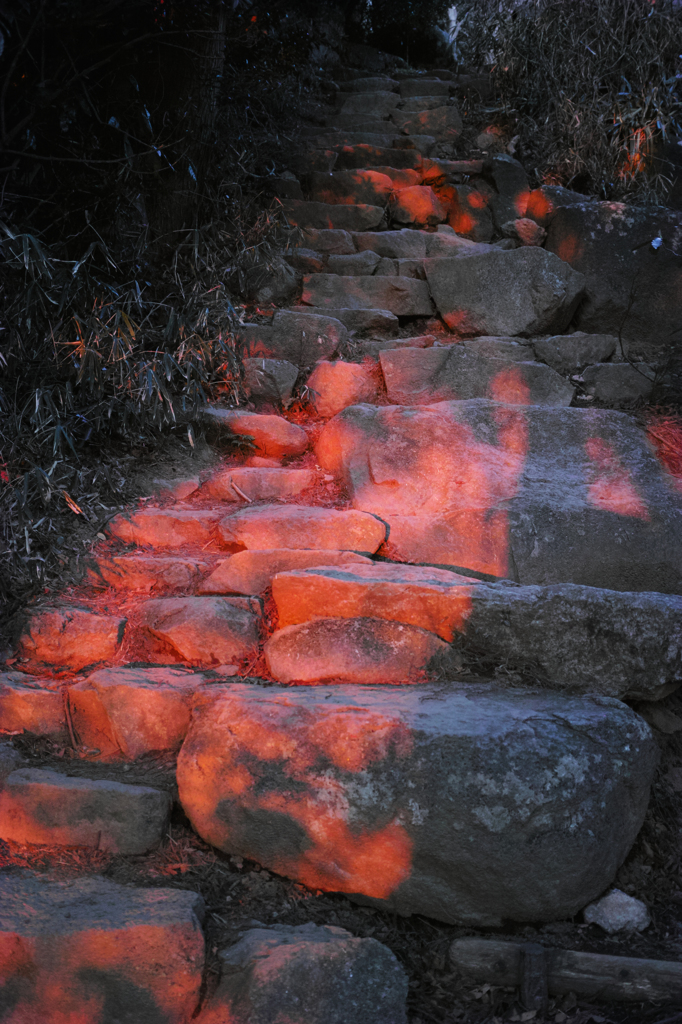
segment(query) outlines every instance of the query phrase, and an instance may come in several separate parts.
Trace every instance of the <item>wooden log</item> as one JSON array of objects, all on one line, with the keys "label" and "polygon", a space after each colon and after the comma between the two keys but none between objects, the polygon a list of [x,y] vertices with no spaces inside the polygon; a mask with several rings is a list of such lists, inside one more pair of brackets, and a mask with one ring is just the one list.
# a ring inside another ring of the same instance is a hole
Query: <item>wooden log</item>
[{"label": "wooden log", "polygon": [[[551,995],[561,995],[573,992],[579,996],[606,1001],[663,1002],[682,1003],[682,963],[613,956],[549,948],[545,949],[548,990]],[[450,950],[452,966],[473,980],[506,987],[519,986],[523,979],[523,945],[519,943],[472,938],[454,940]]]}]

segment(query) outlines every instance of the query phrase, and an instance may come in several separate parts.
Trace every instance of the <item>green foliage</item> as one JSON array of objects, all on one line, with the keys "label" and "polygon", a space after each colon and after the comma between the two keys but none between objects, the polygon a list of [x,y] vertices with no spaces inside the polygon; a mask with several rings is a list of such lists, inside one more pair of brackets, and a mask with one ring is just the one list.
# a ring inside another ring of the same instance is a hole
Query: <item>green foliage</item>
[{"label": "green foliage", "polygon": [[465,58],[475,66],[493,65],[508,118],[521,138],[526,166],[535,167],[539,181],[566,185],[607,198],[665,199],[665,166],[658,158],[670,136],[682,136],[682,6],[675,0],[533,0],[478,0],[457,5],[459,14],[465,18],[462,44]]}]

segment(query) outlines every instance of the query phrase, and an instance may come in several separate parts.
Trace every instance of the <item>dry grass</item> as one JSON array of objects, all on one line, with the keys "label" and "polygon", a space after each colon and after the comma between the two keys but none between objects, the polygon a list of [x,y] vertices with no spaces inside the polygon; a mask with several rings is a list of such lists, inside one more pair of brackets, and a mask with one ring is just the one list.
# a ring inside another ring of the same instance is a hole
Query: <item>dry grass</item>
[{"label": "dry grass", "polygon": [[507,117],[511,116],[522,145],[524,161],[540,182],[565,185],[608,199],[664,200],[668,185],[664,168],[654,157],[668,139],[682,134],[682,60],[680,56],[682,33],[682,5],[672,0],[530,0],[481,0],[459,6],[467,15],[462,45],[465,58],[478,66],[492,65]]}]

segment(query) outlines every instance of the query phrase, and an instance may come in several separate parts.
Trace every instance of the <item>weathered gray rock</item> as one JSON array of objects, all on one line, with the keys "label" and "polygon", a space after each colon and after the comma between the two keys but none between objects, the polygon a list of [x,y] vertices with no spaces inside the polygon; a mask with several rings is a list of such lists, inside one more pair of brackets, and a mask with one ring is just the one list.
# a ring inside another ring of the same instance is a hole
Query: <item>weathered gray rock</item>
[{"label": "weathered gray rock", "polygon": [[371,97],[362,94],[349,96],[342,104],[341,111],[346,114],[353,113],[361,114],[368,110],[377,114],[388,113],[394,109],[400,101],[400,96],[397,92],[387,91],[373,91]]},{"label": "weathered gray rock", "polygon": [[285,406],[290,402],[299,371],[298,367],[286,360],[282,360],[259,358],[248,358],[243,360],[244,374],[244,386],[247,394],[254,398],[259,398],[281,404]]},{"label": "weathered gray rock", "polygon": [[489,207],[488,197],[478,189],[468,185],[457,185],[454,189],[455,195],[451,204],[448,221],[457,234],[479,243],[489,242],[492,238],[494,233],[492,216]]},{"label": "weathered gray rock", "polygon": [[371,688],[297,686],[284,691],[236,684],[207,711],[197,710],[177,764],[180,802],[203,839],[227,852],[249,858],[313,887],[346,892],[403,914],[418,913],[444,921],[477,926],[500,926],[503,920],[550,921],[573,915],[610,883],[636,837],[645,813],[658,750],[647,723],[625,705],[605,698],[574,698],[543,692],[508,692],[493,684],[480,686]]},{"label": "weathered gray rock", "polygon": [[516,217],[525,217],[530,188],[527,174],[520,163],[512,155],[501,153],[488,157],[483,163],[483,175],[490,183],[494,185],[499,195],[513,199],[516,206]]},{"label": "weathered gray rock", "polygon": [[298,287],[300,279],[293,268],[282,258],[276,258],[274,262],[268,266],[259,263],[247,270],[245,276],[244,295],[258,305],[276,304],[285,302],[292,297]]},{"label": "weathered gray rock", "polygon": [[381,258],[375,253],[367,251],[350,255],[330,255],[327,266],[328,273],[341,276],[372,276]]},{"label": "weathered gray rock", "polygon": [[388,398],[391,403],[401,405],[431,404],[438,401],[489,397],[520,405],[569,406],[576,389],[554,371],[540,362],[514,362],[512,366],[508,361],[486,355],[460,345],[454,345],[446,348],[407,348],[382,352],[379,357],[386,385]]},{"label": "weathered gray rock", "polygon": [[220,511],[161,509],[142,509],[129,514],[122,514],[114,518],[109,525],[108,530],[111,536],[125,543],[154,548],[178,548],[190,544],[203,548],[209,544],[213,538],[214,529],[220,518]]},{"label": "weathered gray rock", "polygon": [[406,1024],[407,976],[393,953],[373,938],[359,938],[340,928],[309,923],[297,926],[280,925],[246,931],[236,944],[220,953],[221,977],[215,992],[209,997],[198,1018],[199,1024],[276,1024],[284,1020],[321,1024]]},{"label": "weathered gray rock", "polygon": [[432,259],[425,262],[426,275],[436,307],[450,328],[460,335],[528,335],[559,332],[567,327],[576,308],[584,286],[583,277],[553,255],[537,248],[525,247],[507,252],[494,249],[483,252],[462,250],[456,257],[449,259]]},{"label": "weathered gray rock", "polygon": [[627,363],[599,363],[586,367],[582,372],[585,392],[602,403],[614,406],[628,406],[639,400],[648,398],[653,389],[655,373],[651,366],[645,363],[638,363],[634,365]]},{"label": "weathered gray rock", "polygon": [[394,111],[392,116],[399,115],[401,111],[413,112],[417,112],[434,109],[447,105],[448,97],[444,95],[430,96],[422,95],[405,98],[401,102],[398,111]]},{"label": "weathered gray rock", "polygon": [[317,274],[304,277],[302,302],[311,306],[324,307],[367,309],[376,308],[392,312],[398,316],[430,316],[434,311],[426,282],[405,278],[373,277],[349,278],[328,274]]},{"label": "weathered gray rock", "polygon": [[[463,126],[462,119],[457,107],[449,105],[414,112],[394,110],[390,119],[395,123],[397,130],[407,135],[413,140],[421,135],[433,137],[436,142],[454,142],[461,133]],[[426,152],[422,148],[422,152],[429,153],[433,150],[431,146]]]},{"label": "weathered gray rock", "polygon": [[288,201],[283,208],[290,224],[304,228],[327,229],[338,229],[348,231],[363,231],[372,229],[380,224],[384,216],[384,207],[364,204],[353,205],[334,203]]},{"label": "weathered gray rock", "polygon": [[[358,309],[336,308],[331,307],[323,310],[318,307],[313,307],[315,314],[323,312],[342,322],[349,332],[353,332],[361,336],[367,333],[374,335],[389,336],[396,334],[399,328],[399,321],[397,316],[388,310],[376,309]],[[297,307],[295,311],[314,311],[308,306],[303,307]],[[328,358],[326,355],[318,358]]]},{"label": "weathered gray rock", "polygon": [[225,664],[237,661],[253,654],[258,644],[258,618],[255,608],[243,603],[249,599],[203,596],[189,597],[158,598],[144,602],[139,609],[140,624],[160,645],[158,656],[166,662],[176,660],[198,665]]},{"label": "weathered gray rock", "polygon": [[350,254],[355,251],[352,236],[348,232],[338,229],[310,229],[303,231],[304,243],[313,250],[323,253]]},{"label": "weathered gray rock", "polygon": [[400,230],[381,232],[362,232],[354,235],[354,242],[358,251],[370,250],[382,257],[395,258],[425,258],[427,254],[426,249],[426,236],[423,232],[413,229],[405,228]]},{"label": "weathered gray rock", "polygon": [[127,785],[112,781],[72,777],[44,769],[20,768],[7,777],[0,791],[0,839],[21,843],[74,846],[87,846],[127,855],[140,855],[159,845],[166,831],[170,815],[171,799],[169,793],[147,786]]},{"label": "weathered gray rock", "polygon": [[398,224],[409,225],[419,229],[424,228],[432,228],[447,219],[447,209],[440,201],[435,192],[428,186],[415,185],[398,191],[393,195],[389,204],[388,211],[390,220]]},{"label": "weathered gray rock", "polygon": [[272,338],[273,350],[282,354],[277,357],[283,358],[300,367],[313,365],[317,360],[331,358],[347,340],[347,330],[341,321],[331,316],[318,313],[284,310],[276,313],[272,322]]},{"label": "weathered gray rock", "polygon": [[312,174],[309,179],[310,196],[317,201],[324,203],[366,204],[385,207],[394,185],[389,177],[375,170],[357,170],[355,171],[338,171],[327,175],[319,174]]},{"label": "weathered gray rock", "polygon": [[220,524],[220,533],[225,543],[237,549],[265,550],[286,548],[299,549],[305,548],[323,550],[351,550],[361,552],[374,553],[384,541],[386,534],[385,524],[377,517],[352,510],[341,511],[336,509],[290,505],[263,505],[242,509],[224,518]]},{"label": "weathered gray rock", "polygon": [[68,733],[62,696],[58,687],[50,680],[44,680],[17,672],[0,673],[0,732],[11,735],[25,733],[35,736],[47,736],[56,744],[68,742]]},{"label": "weathered gray rock", "polygon": [[340,618],[331,617],[317,619],[281,628],[270,637],[263,648],[268,669],[273,678],[282,683],[299,683],[336,682],[354,684],[407,684],[421,681],[427,676],[432,659],[447,652],[447,644],[433,633],[414,625],[380,618]]},{"label": "weathered gray rock", "polygon": [[144,1021],[153,1024],[186,1024],[199,1004],[204,958],[204,941],[200,923],[204,910],[202,897],[189,890],[127,887],[96,875],[57,881],[47,876],[24,871],[3,873],[0,879],[0,936],[5,950],[21,950],[21,954],[3,958],[3,998],[15,1021],[46,1022],[60,1019],[102,1024],[106,1021]]},{"label": "weathered gray rock", "polygon": [[530,343],[524,339],[489,336],[480,336],[476,338],[461,339],[458,343],[467,350],[482,355],[503,360],[509,363],[534,361],[534,350]]},{"label": "weathered gray rock", "polygon": [[651,919],[645,903],[626,894],[615,888],[606,896],[586,907],[583,912],[583,920],[589,924],[595,924],[608,933],[643,931],[651,924]]},{"label": "weathered gray rock", "polygon": [[450,88],[448,83],[436,78],[415,78],[406,80],[400,82],[400,96],[404,99],[419,96],[449,96]]},{"label": "weathered gray rock", "polygon": [[558,210],[564,207],[582,205],[590,201],[586,195],[558,186],[543,186],[531,191],[528,197],[525,216],[534,220],[542,227],[547,228]]},{"label": "weathered gray rock", "polygon": [[[381,77],[367,77],[343,82],[343,91],[353,93],[399,92],[399,82],[392,78],[383,76]],[[365,97],[368,104],[372,104],[374,98],[370,97]]]},{"label": "weathered gray rock", "polygon": [[626,414],[608,410],[509,406],[478,399],[416,407],[353,406],[344,410],[325,425],[315,446],[319,464],[340,477],[348,488],[353,506],[381,517],[390,527],[386,552],[395,560],[471,569],[528,584],[571,582],[614,590],[682,593],[682,499],[651,449],[642,429]]},{"label": "weathered gray rock", "polygon": [[359,169],[380,166],[389,166],[395,169],[419,169],[422,165],[422,153],[415,149],[396,149],[388,145],[380,145],[371,141],[350,145],[346,145],[341,149],[337,150],[338,156],[336,164],[337,169]]},{"label": "weathered gray rock", "polygon": [[307,469],[299,469],[268,467],[234,466],[218,471],[211,476],[202,489],[202,495],[226,501],[235,502],[270,500],[284,500],[297,496],[312,486],[315,480],[314,471]]},{"label": "weathered gray rock", "polygon": [[118,615],[96,614],[87,609],[71,606],[39,608],[29,613],[19,639],[18,649],[21,656],[31,664],[53,666],[76,671],[114,658],[119,651],[127,623],[127,619]]},{"label": "weathered gray rock", "polygon": [[682,248],[682,212],[656,207],[639,207],[607,202],[575,205],[558,209],[549,226],[546,249],[556,254],[585,276],[585,298],[578,311],[576,323],[585,332],[616,334],[620,331],[625,344],[625,354],[633,361],[662,359],[679,347],[680,297],[682,290],[682,263],[678,255]]},{"label": "weathered gray rock", "polygon": [[611,358],[618,344],[618,337],[611,335],[594,335],[583,332],[576,332],[568,335],[557,335],[532,341],[532,346],[537,357],[560,373],[567,373],[594,363],[601,363]]},{"label": "weathered gray rock", "polygon": [[207,423],[220,430],[229,432],[229,434],[248,438],[260,455],[278,458],[302,454],[308,446],[308,437],[304,429],[280,416],[251,412],[247,410],[209,406],[202,412]]},{"label": "weathered gray rock", "polygon": [[349,551],[324,549],[326,550],[280,548],[280,549],[243,550],[222,561],[214,571],[199,588],[199,593],[232,593],[246,595],[257,595],[263,593],[270,585],[275,575],[324,563],[326,565],[341,565],[349,563],[372,564],[369,558]]},{"label": "weathered gray rock", "polygon": [[682,597],[650,593],[624,593],[568,584],[546,587],[484,583],[440,568],[388,563],[293,566],[278,573],[273,580],[273,597],[278,608],[280,628],[325,617],[372,617],[418,626],[457,644],[493,669],[501,665],[568,691],[585,691],[611,697],[652,700],[660,699],[682,683]]}]

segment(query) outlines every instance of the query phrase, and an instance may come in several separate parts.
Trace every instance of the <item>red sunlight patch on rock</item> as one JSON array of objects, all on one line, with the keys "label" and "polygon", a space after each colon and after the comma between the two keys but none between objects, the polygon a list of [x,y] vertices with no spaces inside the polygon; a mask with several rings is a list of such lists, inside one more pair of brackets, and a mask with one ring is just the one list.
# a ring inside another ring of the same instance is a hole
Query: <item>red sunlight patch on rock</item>
[{"label": "red sunlight patch on rock", "polygon": [[314,199],[322,203],[350,205],[355,204],[369,204],[375,206],[385,206],[394,185],[390,177],[376,170],[350,170],[337,172],[328,175],[316,174],[311,175],[311,192]]},{"label": "red sunlight patch on rock", "polygon": [[376,618],[404,623],[420,627],[449,641],[463,631],[471,610],[471,587],[480,585],[477,580],[446,570],[428,567],[387,563],[338,566],[319,566],[301,570],[280,572],[273,580],[273,597],[278,608],[280,628],[318,618]]},{"label": "red sunlight patch on rock", "polygon": [[240,545],[245,548],[259,550],[279,548],[291,548],[300,549],[304,546],[315,550],[347,550],[373,554],[385,539],[386,529],[384,523],[372,515],[354,510],[340,511],[332,509],[289,505],[285,506],[262,506],[239,510],[221,521],[220,530],[223,541],[228,544]]},{"label": "red sunlight patch on rock", "polygon": [[202,487],[202,494],[212,498],[241,503],[248,501],[285,499],[297,496],[313,485],[315,478],[314,472],[308,469],[250,467],[233,467],[221,470],[212,476]]},{"label": "red sunlight patch on rock", "polygon": [[238,435],[252,437],[257,450],[263,455],[277,457],[301,455],[308,446],[308,438],[306,432],[301,428],[281,417],[272,415],[265,415],[239,410],[208,408],[205,413],[207,421]]},{"label": "red sunlight patch on rock", "polygon": [[203,918],[203,900],[193,892],[170,889],[132,888],[96,876],[58,881],[25,871],[0,878],[0,944],[6,990],[13,994],[7,1024],[109,1024],[114,1018],[174,1024],[187,1024],[199,1003],[204,957],[204,941],[199,919]]},{"label": "red sunlight patch on rock", "polygon": [[316,706],[308,709],[285,693],[236,684],[206,712],[198,709],[178,761],[178,782],[182,806],[202,838],[222,850],[258,860],[261,864],[314,888],[353,893],[361,892],[378,899],[386,898],[410,875],[412,843],[404,827],[397,820],[354,827],[348,819],[349,805],[340,789],[336,799],[330,799],[329,764],[334,774],[356,773],[392,755],[398,759],[410,755],[411,735],[399,720],[379,711],[361,712],[354,708]]},{"label": "red sunlight patch on rock", "polygon": [[333,565],[371,564],[371,560],[354,552],[327,550],[323,552],[303,549],[273,549],[269,550],[247,550],[239,552],[222,562],[200,586],[197,591],[202,594],[230,594],[257,595],[263,593],[271,583],[275,574],[291,570],[304,569],[318,564]]},{"label": "red sunlight patch on rock", "polygon": [[394,194],[389,205],[389,214],[392,220],[402,225],[407,225],[419,228],[433,227],[447,219],[447,210],[429,186],[413,186],[401,190]]},{"label": "red sunlight patch on rock", "polygon": [[366,363],[349,363],[341,360],[334,362],[319,361],[306,384],[311,391],[316,412],[323,418],[330,418],[348,406],[364,402],[373,403],[377,398],[379,387],[378,375],[375,367]]},{"label": "red sunlight patch on rock", "polygon": [[90,579],[93,583],[102,582],[121,590],[150,592],[180,589],[188,590],[194,587],[197,576],[208,568],[208,563],[194,559],[133,553],[128,555],[106,556],[98,559],[96,568],[90,571]]},{"label": "red sunlight patch on rock", "polygon": [[586,442],[585,447],[590,464],[589,475],[591,479],[588,485],[588,502],[596,508],[626,516],[648,521],[650,517],[646,503],[637,488],[630,472],[623,464],[612,444],[601,438],[593,437]]},{"label": "red sunlight patch on rock", "polygon": [[278,682],[303,684],[333,682],[367,685],[386,684],[411,684],[423,682],[430,663],[435,656],[446,651],[449,646],[434,634],[416,626],[385,619],[364,617],[360,618],[323,618],[288,626],[276,632],[266,643],[264,652],[269,672]]},{"label": "red sunlight patch on rock", "polygon": [[111,536],[125,543],[156,548],[178,548],[188,545],[205,546],[209,544],[214,536],[215,527],[222,515],[221,511],[141,509],[131,514],[121,514],[110,522],[108,529]]},{"label": "red sunlight patch on rock", "polygon": [[127,620],[121,616],[96,614],[82,608],[64,607],[60,608],[45,608],[30,614],[27,624],[20,638],[18,649],[20,655],[31,663],[47,665],[64,670],[76,671],[114,658],[119,650]]},{"label": "red sunlight patch on rock", "polygon": [[42,769],[20,768],[6,778],[0,791],[0,839],[22,844],[35,844],[63,846],[87,846],[124,855],[141,855],[158,846],[165,834],[170,816],[171,798],[167,792],[141,785],[128,785],[109,780],[95,780],[68,776]]},{"label": "red sunlight patch on rock", "polygon": [[45,685],[46,681],[16,672],[0,673],[0,733],[12,735],[27,733],[33,736],[46,736],[56,744],[68,742],[69,736],[66,722],[63,698],[58,688],[51,689]]},{"label": "red sunlight patch on rock", "polygon": [[149,753],[179,749],[189,726],[191,705],[201,691],[205,681],[202,675],[168,667],[158,668],[104,668],[93,673],[85,680],[69,687],[68,698],[73,728],[78,742],[89,750],[98,750],[103,758],[122,756],[133,761]]},{"label": "red sunlight patch on rock", "polygon": [[250,602],[243,598],[202,597],[154,599],[146,602],[140,608],[140,624],[164,646],[158,653],[168,661],[168,650],[178,660],[198,665],[228,664],[253,655],[258,645],[259,616],[255,614]]}]

